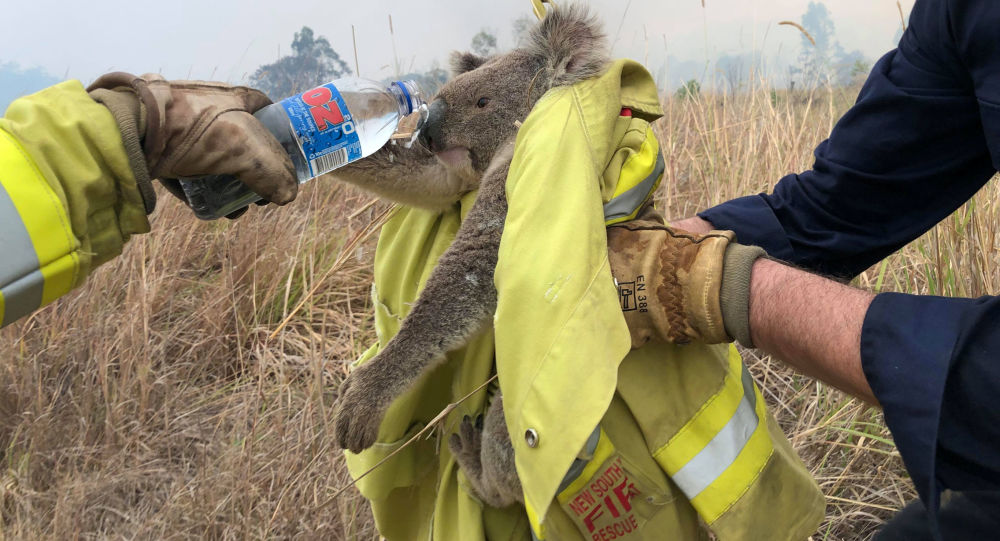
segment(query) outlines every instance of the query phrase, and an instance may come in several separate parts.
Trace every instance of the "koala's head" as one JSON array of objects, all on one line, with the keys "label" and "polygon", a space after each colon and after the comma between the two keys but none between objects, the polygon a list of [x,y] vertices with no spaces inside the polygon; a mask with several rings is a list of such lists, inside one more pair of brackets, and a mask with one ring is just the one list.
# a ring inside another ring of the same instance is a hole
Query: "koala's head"
[{"label": "koala's head", "polygon": [[427,121],[421,133],[422,142],[450,169],[479,177],[486,169],[500,145],[517,132],[516,121],[523,121],[539,98],[552,87],[571,84],[601,74],[609,60],[604,35],[598,23],[585,7],[576,5],[550,10],[549,14],[532,29],[525,46],[508,53],[489,58],[483,58],[470,53],[454,53],[451,60],[454,78],[442,87],[431,104]]}]

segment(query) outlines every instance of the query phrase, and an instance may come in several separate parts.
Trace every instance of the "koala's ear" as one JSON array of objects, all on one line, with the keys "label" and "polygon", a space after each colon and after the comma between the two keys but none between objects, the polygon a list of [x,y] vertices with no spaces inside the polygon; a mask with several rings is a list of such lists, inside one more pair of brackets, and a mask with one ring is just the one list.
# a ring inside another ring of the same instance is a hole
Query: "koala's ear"
[{"label": "koala's ear", "polygon": [[487,59],[469,52],[456,52],[451,52],[450,62],[453,77],[466,72],[471,71],[479,67],[485,63]]},{"label": "koala's ear", "polygon": [[609,61],[608,47],[600,24],[585,5],[576,4],[550,9],[546,17],[530,32],[526,48],[528,52],[539,57],[550,76],[550,86],[568,85],[601,74]]}]

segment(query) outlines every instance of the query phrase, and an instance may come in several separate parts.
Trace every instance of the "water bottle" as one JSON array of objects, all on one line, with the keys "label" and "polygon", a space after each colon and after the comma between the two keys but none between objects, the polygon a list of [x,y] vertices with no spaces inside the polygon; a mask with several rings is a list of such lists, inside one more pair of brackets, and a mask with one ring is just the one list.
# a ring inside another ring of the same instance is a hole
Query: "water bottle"
[{"label": "water bottle", "polygon": [[[386,87],[372,80],[344,77],[260,109],[254,115],[276,138],[288,154],[295,167],[297,178],[302,183],[342,166],[370,155],[385,145],[396,132],[401,119],[416,112],[424,118],[427,107],[415,81],[397,81]],[[262,199],[233,175],[211,175],[207,177],[178,179],[197,218],[212,220],[228,215]]]}]

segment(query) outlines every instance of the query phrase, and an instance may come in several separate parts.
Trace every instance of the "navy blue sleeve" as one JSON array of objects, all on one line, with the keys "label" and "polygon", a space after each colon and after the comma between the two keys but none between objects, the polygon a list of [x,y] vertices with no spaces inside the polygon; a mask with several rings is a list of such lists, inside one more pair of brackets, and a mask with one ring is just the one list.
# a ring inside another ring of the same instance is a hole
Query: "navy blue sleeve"
[{"label": "navy blue sleeve", "polygon": [[[761,245],[773,256],[824,274],[846,277],[854,276],[922,234],[961,205],[989,180],[995,171],[983,126],[975,84],[955,42],[947,4],[942,0],[917,1],[898,49],[887,54],[876,63],[854,106],[840,119],[829,138],[816,148],[813,170],[783,177],[771,193],[736,199],[698,214],[719,229],[733,229],[741,243]],[[994,71],[1000,70],[1000,48],[995,48],[989,60]],[[984,1],[968,3],[997,13],[1000,5]],[[1000,34],[994,27],[990,35]]]},{"label": "navy blue sleeve", "polygon": [[[817,147],[813,170],[783,178],[771,193],[736,199],[698,214],[718,228],[735,230],[741,243],[762,245],[774,256],[825,274],[852,277],[929,229],[968,199],[994,175],[1000,163],[1000,2],[988,0],[917,0],[898,49],[878,60],[855,105],[839,121],[829,139]],[[1000,409],[994,405],[1000,394],[1000,298],[958,299],[888,293],[877,296],[867,312],[862,332],[861,355],[864,370],[915,486],[929,508],[936,508],[940,490],[1000,490]]]},{"label": "navy blue sleeve", "polygon": [[964,299],[885,293],[876,297],[866,315],[862,331],[861,355],[865,375],[883,408],[886,422],[892,432],[898,449],[920,495],[931,509],[941,489],[963,490],[1000,490],[1000,409],[993,405],[1000,392],[1000,297]]}]

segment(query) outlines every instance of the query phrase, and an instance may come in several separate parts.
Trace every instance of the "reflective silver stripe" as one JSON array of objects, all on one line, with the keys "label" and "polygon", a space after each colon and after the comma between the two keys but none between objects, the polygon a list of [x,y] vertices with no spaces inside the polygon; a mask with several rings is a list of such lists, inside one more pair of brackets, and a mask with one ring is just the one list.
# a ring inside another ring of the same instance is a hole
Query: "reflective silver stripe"
[{"label": "reflective silver stripe", "polygon": [[40,270],[35,270],[19,280],[1,289],[4,300],[3,325],[13,322],[37,309],[41,304],[44,286],[44,278]]},{"label": "reflective silver stripe", "polygon": [[724,472],[736,459],[758,426],[759,421],[756,411],[756,395],[752,378],[744,364],[742,371],[743,397],[736,411],[727,423],[700,452],[671,477],[688,498],[692,499],[699,494]]},{"label": "reflective silver stripe", "polygon": [[606,221],[629,216],[639,208],[647,198],[665,169],[665,163],[663,158],[662,151],[658,150],[656,164],[651,174],[638,184],[624,193],[612,199],[604,205],[604,215]]},{"label": "reflective silver stripe", "polygon": [[556,492],[560,493],[579,477],[588,463],[592,459],[600,438],[600,425],[592,433],[585,444],[582,456],[586,458],[576,458],[565,475]]},{"label": "reflective silver stripe", "polygon": [[44,280],[40,271],[38,257],[25,225],[7,191],[0,184],[0,248],[2,255],[0,259],[0,289],[4,296],[4,312],[1,324],[7,324],[39,307],[41,302]]}]

